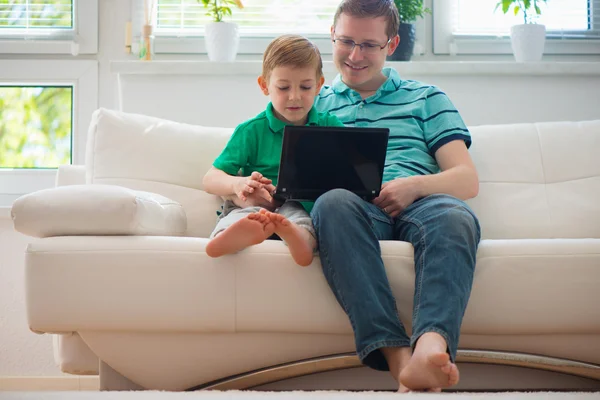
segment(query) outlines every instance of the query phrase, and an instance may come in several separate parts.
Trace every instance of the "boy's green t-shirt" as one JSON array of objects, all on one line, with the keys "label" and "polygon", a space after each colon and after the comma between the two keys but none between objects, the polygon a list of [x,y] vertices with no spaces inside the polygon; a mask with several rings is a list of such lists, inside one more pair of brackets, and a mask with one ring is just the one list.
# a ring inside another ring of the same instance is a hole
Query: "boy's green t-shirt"
[{"label": "boy's green t-shirt", "polygon": [[[272,180],[274,185],[277,185],[277,180],[282,148],[283,134],[284,127],[288,124],[280,120],[274,115],[273,107],[270,102],[266,109],[255,117],[237,126],[225,148],[213,163],[214,167],[223,171],[230,175],[248,176],[255,171]],[[307,126],[345,126],[335,115],[324,112],[318,112],[313,106],[307,116]],[[303,202],[302,204],[308,213],[312,208],[313,202]]]}]

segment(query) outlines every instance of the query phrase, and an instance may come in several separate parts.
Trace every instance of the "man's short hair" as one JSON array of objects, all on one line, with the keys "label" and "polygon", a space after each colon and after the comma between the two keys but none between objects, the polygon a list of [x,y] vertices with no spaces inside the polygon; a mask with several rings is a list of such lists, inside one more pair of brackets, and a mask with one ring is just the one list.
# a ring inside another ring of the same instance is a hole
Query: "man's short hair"
[{"label": "man's short hair", "polygon": [[287,66],[296,68],[309,67],[314,66],[317,80],[323,76],[322,66],[323,66],[320,52],[316,45],[308,39],[299,35],[283,35],[274,39],[268,46],[263,55],[263,63],[262,76],[267,80],[271,73],[276,67],[283,66]]},{"label": "man's short hair", "polygon": [[400,24],[398,11],[393,0],[342,0],[337,9],[334,18],[334,27],[335,27],[341,15],[344,14],[354,17],[361,18],[374,18],[383,17],[387,20],[386,29],[386,33],[389,39],[394,37],[398,34],[399,22]]}]

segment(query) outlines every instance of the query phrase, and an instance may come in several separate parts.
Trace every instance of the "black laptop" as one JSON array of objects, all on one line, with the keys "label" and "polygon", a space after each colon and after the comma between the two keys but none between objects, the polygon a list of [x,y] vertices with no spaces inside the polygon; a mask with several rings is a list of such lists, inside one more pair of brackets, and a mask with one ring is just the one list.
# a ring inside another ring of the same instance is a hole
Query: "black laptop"
[{"label": "black laptop", "polygon": [[278,182],[274,198],[281,201],[285,200],[314,201],[322,194],[332,189],[341,188],[351,191],[367,201],[378,196],[381,188],[389,134],[389,129],[383,128],[322,127],[314,126],[285,126],[278,177]]}]

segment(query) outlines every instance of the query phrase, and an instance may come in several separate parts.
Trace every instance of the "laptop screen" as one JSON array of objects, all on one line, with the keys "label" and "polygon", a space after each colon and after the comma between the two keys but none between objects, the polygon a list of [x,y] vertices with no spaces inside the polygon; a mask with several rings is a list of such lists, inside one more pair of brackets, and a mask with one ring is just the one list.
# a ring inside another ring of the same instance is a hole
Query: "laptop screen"
[{"label": "laptop screen", "polygon": [[277,194],[282,198],[298,200],[314,200],[326,191],[337,188],[347,189],[366,199],[372,199],[378,195],[381,187],[389,132],[387,128],[356,128],[301,126],[285,126],[282,152],[277,189]]}]

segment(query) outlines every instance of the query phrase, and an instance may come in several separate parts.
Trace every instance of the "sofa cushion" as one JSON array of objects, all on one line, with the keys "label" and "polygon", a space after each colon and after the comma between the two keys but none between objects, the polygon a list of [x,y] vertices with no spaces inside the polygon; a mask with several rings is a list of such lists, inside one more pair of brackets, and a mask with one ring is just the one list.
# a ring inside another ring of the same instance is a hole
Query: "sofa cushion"
[{"label": "sofa cushion", "polygon": [[148,191],[161,194],[178,202],[184,207],[188,220],[186,236],[207,237],[214,228],[218,210],[223,201],[218,197],[204,192],[202,184],[203,177],[226,144],[232,132],[230,128],[207,127],[191,125],[147,116],[104,109],[99,109],[94,113],[88,136],[86,155],[86,183],[105,184],[124,186],[136,190]]},{"label": "sofa cushion", "polygon": [[173,236],[182,235],[186,229],[186,215],[181,205],[174,201],[158,194],[132,190],[124,187],[108,185],[71,185],[38,191],[21,197],[14,202],[11,213],[16,230],[30,236],[41,237],[81,235],[150,235]]},{"label": "sofa cushion", "polygon": [[473,139],[470,153],[477,168],[480,182],[479,196],[467,201],[480,220],[483,239],[600,238],[600,224],[597,217],[600,213],[600,158],[596,154],[600,144],[600,120],[580,122],[555,122],[481,126],[469,128]]}]

